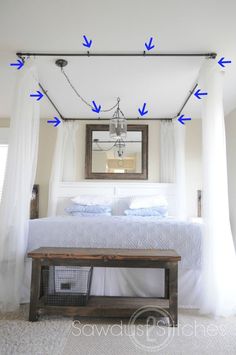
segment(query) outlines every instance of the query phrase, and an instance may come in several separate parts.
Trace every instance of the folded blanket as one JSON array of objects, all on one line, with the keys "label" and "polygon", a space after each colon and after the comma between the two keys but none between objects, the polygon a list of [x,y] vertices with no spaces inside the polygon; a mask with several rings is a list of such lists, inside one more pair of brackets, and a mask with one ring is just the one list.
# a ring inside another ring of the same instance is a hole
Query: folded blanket
[{"label": "folded blanket", "polygon": [[111,216],[111,212],[97,213],[80,212],[78,212],[74,211],[76,212],[71,212],[70,214],[71,216],[82,217],[80,216],[85,217],[90,217],[105,216]]},{"label": "folded blanket", "polygon": [[76,212],[95,213],[104,213],[111,212],[111,208],[110,206],[96,205],[87,205],[73,204],[65,209],[65,213],[66,212],[69,214]]},{"label": "folded blanket", "polygon": [[159,206],[168,206],[168,204],[165,197],[163,196],[137,196],[131,198],[129,208],[132,209],[144,209],[155,208]]},{"label": "folded blanket", "polygon": [[159,207],[151,208],[145,208],[133,209],[129,209],[124,211],[125,215],[132,216],[155,216],[163,218],[163,217],[167,217],[168,213],[167,208],[166,206],[157,206]]}]

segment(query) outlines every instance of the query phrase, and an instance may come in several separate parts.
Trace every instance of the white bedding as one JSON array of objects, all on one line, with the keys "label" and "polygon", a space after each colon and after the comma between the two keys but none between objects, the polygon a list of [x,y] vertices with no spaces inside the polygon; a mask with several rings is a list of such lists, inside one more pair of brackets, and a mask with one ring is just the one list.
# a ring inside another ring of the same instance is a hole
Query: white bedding
[{"label": "white bedding", "polygon": [[[150,248],[175,249],[182,257],[179,267],[179,305],[183,307],[198,307],[198,301],[201,296],[201,290],[199,286],[199,281],[201,273],[201,224],[197,223],[179,221],[172,218],[159,219],[155,217],[130,217],[126,216],[78,217],[61,216],[30,221],[28,251],[44,246],[85,247],[135,248]],[[95,295],[140,296],[144,297],[163,296],[164,285],[163,270],[151,269],[139,269],[95,268],[92,281],[91,294]],[[26,260],[25,277],[23,288],[22,301],[29,302],[29,295],[31,260]]]},{"label": "white bedding", "polygon": [[159,219],[155,217],[102,216],[100,217],[78,217],[63,216],[58,217],[39,219],[30,221],[28,251],[42,246],[75,247],[108,248],[121,248],[138,249],[147,248],[174,249],[182,256],[182,260],[179,266],[181,268],[200,269],[201,243],[201,225],[197,223],[185,222],[170,218]]}]

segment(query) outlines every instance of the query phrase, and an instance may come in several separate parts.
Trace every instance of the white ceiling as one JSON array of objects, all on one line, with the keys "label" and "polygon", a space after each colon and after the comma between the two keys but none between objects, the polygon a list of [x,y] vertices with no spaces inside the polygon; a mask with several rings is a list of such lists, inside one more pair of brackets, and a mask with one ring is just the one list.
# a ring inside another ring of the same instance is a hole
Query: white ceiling
[{"label": "white ceiling", "polygon": [[[98,1],[58,0],[43,1],[21,0],[0,0],[0,117],[10,117],[12,99],[17,71],[8,65],[16,59],[15,52],[20,51],[80,52],[85,50],[81,43],[84,34],[93,40],[92,52],[142,52],[146,41],[152,36],[156,45],[155,52],[207,52],[216,51],[219,58],[223,56],[233,61],[225,70],[224,89],[225,112],[229,114],[236,106],[236,0],[219,1],[213,0],[200,0],[196,1],[184,0],[167,0],[163,1],[153,0],[102,0]],[[94,100],[104,108],[114,105],[118,96],[121,98],[121,108],[127,117],[138,117],[138,108],[146,102],[149,113],[145,118],[166,117],[175,115],[195,82],[202,62],[200,58],[108,58],[87,57],[83,58],[68,58],[69,63],[66,69],[74,85],[88,101]],[[80,102],[71,90],[54,62],[56,58],[42,58],[37,58],[41,82],[60,109],[64,116],[96,118],[97,114]],[[185,116],[200,117],[200,101],[193,96],[184,111]],[[47,118],[53,117],[56,113],[44,97],[41,101],[41,116]],[[110,117],[110,114],[102,114],[101,117]]]}]

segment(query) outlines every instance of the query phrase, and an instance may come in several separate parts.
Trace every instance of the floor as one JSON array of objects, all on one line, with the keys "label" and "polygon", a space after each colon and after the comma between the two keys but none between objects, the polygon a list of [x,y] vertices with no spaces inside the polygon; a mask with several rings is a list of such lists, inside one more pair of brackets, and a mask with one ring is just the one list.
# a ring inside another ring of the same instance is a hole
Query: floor
[{"label": "floor", "polygon": [[143,321],[138,321],[134,324],[128,324],[128,321],[112,320],[81,319],[73,321],[73,319],[64,317],[41,317],[40,321],[33,323],[27,321],[28,313],[28,305],[22,305],[18,312],[6,314],[0,314],[0,355],[12,354],[37,355],[74,355],[78,354],[89,355],[97,354],[102,355],[110,355],[159,354],[172,355],[176,354],[187,355],[236,354],[236,317],[213,319],[199,315],[196,310],[179,310],[179,328],[167,327],[165,317],[155,323],[155,319],[149,318],[148,325]]}]

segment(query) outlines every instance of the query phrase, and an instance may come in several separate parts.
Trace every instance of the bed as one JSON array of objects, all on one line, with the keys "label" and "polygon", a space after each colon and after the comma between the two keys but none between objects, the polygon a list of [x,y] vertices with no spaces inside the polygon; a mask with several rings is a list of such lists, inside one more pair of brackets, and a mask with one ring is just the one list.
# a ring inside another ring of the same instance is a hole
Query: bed
[{"label": "bed", "polygon": [[[161,220],[154,217],[102,216],[104,217],[80,217],[58,216],[54,217],[35,220],[30,221],[28,251],[44,246],[59,247],[125,248],[138,249],[147,248],[174,249],[182,256],[182,260],[179,265],[179,305],[182,307],[198,307],[198,302],[200,295],[200,291],[198,286],[201,268],[201,223],[184,222],[174,218],[166,218]],[[125,296],[145,296],[150,297],[159,296],[163,296],[164,275],[162,270],[145,270],[115,269],[95,268],[91,290],[91,294],[96,295]],[[29,301],[30,265],[30,261],[27,259],[26,263],[23,302]]]},{"label": "bed", "polygon": [[[201,291],[199,284],[201,273],[201,223],[189,221],[181,221],[175,218],[169,218],[159,219],[155,217],[130,217],[122,215],[125,208],[127,208],[129,197],[140,195],[147,196],[164,195],[168,203],[170,215],[176,215],[176,205],[175,184],[117,182],[90,182],[70,183],[58,184],[54,197],[56,205],[56,216],[54,217],[31,220],[29,226],[29,232],[28,251],[41,247],[56,247],[129,248],[150,248],[175,249],[182,257],[179,267],[179,307],[198,308]],[[128,296],[163,296],[164,286],[164,274],[163,270],[145,269],[132,270],[128,269],[95,268],[91,290],[91,294],[95,295]],[[75,217],[65,216],[64,208],[69,205],[71,197],[82,195],[89,195],[112,196],[114,202],[112,208],[113,216],[93,217]],[[25,259],[25,274],[22,293],[22,302],[29,302],[29,298],[31,267],[31,259]]]}]

